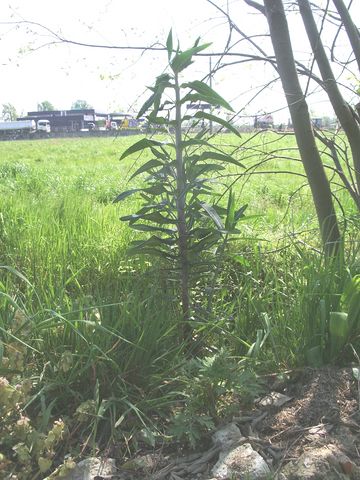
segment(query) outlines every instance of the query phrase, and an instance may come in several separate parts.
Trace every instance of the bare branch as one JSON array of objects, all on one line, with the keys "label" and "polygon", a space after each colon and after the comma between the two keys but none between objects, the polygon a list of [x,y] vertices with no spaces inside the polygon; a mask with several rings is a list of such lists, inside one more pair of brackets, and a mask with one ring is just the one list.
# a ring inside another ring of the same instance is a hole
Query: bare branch
[{"label": "bare branch", "polygon": [[256,9],[261,12],[261,13],[265,15],[265,7],[257,2],[256,2],[253,0],[244,0],[248,5]]},{"label": "bare branch", "polygon": [[344,4],[343,0],[333,0],[334,3],[337,9],[348,36],[350,42],[358,65],[359,73],[360,71],[360,35],[359,31],[352,20],[348,10]]}]

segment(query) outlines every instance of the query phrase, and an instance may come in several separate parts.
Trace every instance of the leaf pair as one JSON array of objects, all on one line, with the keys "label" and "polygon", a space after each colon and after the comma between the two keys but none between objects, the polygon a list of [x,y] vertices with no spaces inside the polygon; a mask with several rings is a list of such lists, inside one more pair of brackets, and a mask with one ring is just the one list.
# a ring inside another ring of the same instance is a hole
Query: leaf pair
[{"label": "leaf pair", "polygon": [[176,75],[193,63],[192,59],[193,55],[198,53],[209,47],[211,43],[199,45],[199,37],[196,41],[193,47],[185,51],[181,52],[178,45],[174,57],[172,58],[173,52],[173,41],[172,30],[171,28],[166,42],[166,46],[168,54],[168,58],[170,66],[172,70]]}]

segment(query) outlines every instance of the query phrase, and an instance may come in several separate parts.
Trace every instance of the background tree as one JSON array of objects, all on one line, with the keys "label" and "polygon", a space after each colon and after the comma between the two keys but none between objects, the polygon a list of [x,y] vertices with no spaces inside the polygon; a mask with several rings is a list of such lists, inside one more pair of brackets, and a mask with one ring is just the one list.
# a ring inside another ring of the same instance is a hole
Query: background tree
[{"label": "background tree", "polygon": [[39,111],[51,111],[55,110],[55,109],[52,103],[46,100],[38,104],[37,107],[38,112]]},{"label": "background tree", "polygon": [[[317,28],[311,5],[307,0],[298,0],[299,8],[311,47],[322,78],[322,85],[327,94],[331,104],[347,137],[351,149],[355,176],[354,189],[359,195],[360,191],[360,128],[355,119],[353,109],[345,100],[342,95],[331,66],[321,39],[320,33]],[[360,198],[358,205],[360,209]]]},{"label": "background tree", "polygon": [[71,106],[71,109],[76,110],[86,109],[90,109],[94,108],[85,100],[79,99],[75,101],[74,101]]},{"label": "background tree", "polygon": [[[360,182],[359,173],[359,157],[360,131],[351,107],[344,99],[340,92],[340,81],[336,79],[330,66],[330,62],[322,43],[321,38],[322,31],[318,31],[313,17],[313,10],[320,14],[322,25],[329,19],[329,12],[317,9],[306,0],[298,0],[298,6],[304,22],[305,28],[313,53],[313,64],[310,70],[303,67],[299,70],[300,63],[296,60],[291,43],[287,21],[287,17],[290,12],[286,12],[282,0],[265,0],[261,3],[250,0],[244,0],[247,4],[255,8],[265,15],[270,29],[270,37],[275,55],[275,62],[272,53],[268,53],[250,37],[246,36],[240,28],[232,27],[271,63],[280,77],[290,113],[301,157],[311,189],[324,243],[329,242],[334,242],[339,235],[339,231],[332,202],[330,185],[324,171],[323,160],[314,139],[314,135],[309,113],[307,99],[310,84],[314,82],[325,91],[345,133],[350,144],[352,156],[343,158],[348,170],[348,175],[345,174],[339,159],[339,152],[343,152],[336,147],[335,140],[321,139],[326,147],[328,157],[334,162],[325,166],[338,174],[343,184],[354,200],[356,205],[360,209],[359,186]],[[302,88],[298,78],[299,73],[307,77],[305,89]],[[341,63],[343,69],[349,70],[352,56],[345,63]],[[320,72],[320,77],[314,74],[313,67],[316,62]],[[343,23],[339,21],[338,29],[343,29]],[[352,55],[356,53],[356,45],[352,49]],[[336,34],[330,41],[336,42]],[[351,47],[353,42],[349,37]],[[333,52],[333,47],[328,49]],[[228,20],[232,21],[228,14]]]},{"label": "background tree", "polygon": [[17,113],[15,107],[10,103],[6,103],[2,105],[2,117],[4,121],[15,121],[17,118]]},{"label": "background tree", "polygon": [[340,241],[340,234],[332,201],[330,186],[326,177],[319,151],[316,145],[307,103],[304,96],[299,82],[292,50],[289,31],[282,0],[264,0],[265,12],[269,25],[271,38],[277,62],[277,66],[287,101],[301,158],[309,181],[319,222],[323,242],[326,248],[331,251],[333,245]]}]

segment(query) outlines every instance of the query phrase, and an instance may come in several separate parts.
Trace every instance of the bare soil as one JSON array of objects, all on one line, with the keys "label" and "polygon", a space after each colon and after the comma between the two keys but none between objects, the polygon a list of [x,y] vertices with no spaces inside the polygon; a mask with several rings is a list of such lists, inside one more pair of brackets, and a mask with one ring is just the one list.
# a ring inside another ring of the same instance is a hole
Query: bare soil
[{"label": "bare soil", "polygon": [[[351,368],[328,367],[320,369],[307,369],[288,372],[279,381],[279,375],[267,376],[267,384],[269,395],[265,406],[262,398],[255,402],[252,408],[245,410],[239,405],[239,415],[229,420],[237,424],[244,438],[241,443],[247,442],[263,457],[270,467],[274,478],[306,478],[322,479],[343,478],[360,479],[360,431],[359,386],[353,375]],[[188,457],[182,453],[166,455],[161,452],[155,452],[143,456],[148,458],[143,467],[130,471],[120,467],[118,479],[133,479],[146,478],[156,480],[207,480],[212,478],[210,472],[218,457],[219,450],[213,447]],[[345,459],[338,462],[335,477],[320,472],[314,476],[284,476],[283,471],[288,471],[286,465],[294,464],[304,452],[321,452],[324,448],[329,451],[340,453]],[[271,399],[275,391],[284,395],[282,406]]]}]

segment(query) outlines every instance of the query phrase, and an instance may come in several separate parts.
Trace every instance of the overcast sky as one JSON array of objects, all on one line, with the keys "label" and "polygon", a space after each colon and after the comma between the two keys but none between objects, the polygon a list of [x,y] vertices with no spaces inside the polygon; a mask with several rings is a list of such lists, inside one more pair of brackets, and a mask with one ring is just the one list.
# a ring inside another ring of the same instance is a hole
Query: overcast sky
[{"label": "overcast sky", "polygon": [[[55,40],[47,31],[38,27],[24,24],[17,25],[1,24],[0,29],[0,65],[1,79],[0,104],[8,102],[14,104],[19,114],[36,109],[39,102],[48,100],[58,109],[68,109],[76,99],[84,99],[99,111],[119,110],[126,111],[136,110],[143,103],[146,86],[152,84],[156,75],[162,72],[166,64],[166,53],[99,49],[82,47],[66,44],[49,44]],[[60,1],[40,0],[0,0],[0,18],[2,22],[32,21],[42,24],[66,38],[86,43],[128,46],[146,46],[165,43],[169,29],[173,28],[174,36],[178,37],[182,48],[189,47],[199,35],[204,42],[212,42],[209,52],[221,52],[226,42],[229,30],[225,18],[205,0],[104,0],[100,1],[84,0],[64,0]],[[289,115],[286,110],[281,110],[285,104],[280,83],[275,84],[266,93],[259,96],[251,105],[246,105],[260,86],[274,75],[271,67],[262,62],[232,66],[218,72],[214,79],[214,88],[228,100],[236,110],[249,115],[276,110],[275,119],[284,122]],[[267,33],[265,18],[244,4],[243,0],[216,0],[217,4],[229,12],[246,33]],[[310,65],[311,59],[299,18],[294,18],[291,24],[294,48],[306,65]],[[209,69],[209,58],[198,58],[188,73],[188,79],[202,78]],[[314,94],[310,98],[313,115],[332,114],[323,95]],[[244,41],[233,49],[238,52],[251,51]],[[339,40],[338,53],[342,54],[348,47]],[[266,38],[261,38],[260,43],[270,51]],[[347,74],[346,81],[351,82],[351,75]],[[240,39],[234,35],[232,43]]]}]

